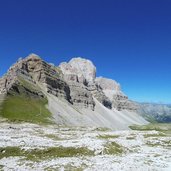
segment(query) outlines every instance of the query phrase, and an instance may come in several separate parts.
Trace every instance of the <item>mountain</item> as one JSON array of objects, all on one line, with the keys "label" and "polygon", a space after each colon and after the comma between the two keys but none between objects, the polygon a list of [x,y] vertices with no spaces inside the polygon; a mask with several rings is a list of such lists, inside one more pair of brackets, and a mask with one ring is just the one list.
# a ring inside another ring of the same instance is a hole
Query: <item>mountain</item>
[{"label": "mountain", "polygon": [[106,127],[114,129],[127,129],[129,125],[136,124],[144,124],[148,122],[136,113],[136,105],[131,101],[128,98],[121,90],[120,86],[116,81],[101,77],[96,77],[96,68],[91,61],[80,57],[71,59],[69,62],[64,62],[57,66],[48,63],[41,59],[38,55],[32,54],[23,59],[19,59],[15,64],[11,66],[7,73],[0,79],[0,116],[13,121],[25,121],[43,123],[53,122],[64,125],[73,126],[83,126]]},{"label": "mountain", "polygon": [[140,103],[138,106],[140,107],[136,109],[138,109],[137,112],[143,116],[145,118],[150,121],[155,122],[167,123],[171,122],[171,105],[164,104],[150,103]]}]

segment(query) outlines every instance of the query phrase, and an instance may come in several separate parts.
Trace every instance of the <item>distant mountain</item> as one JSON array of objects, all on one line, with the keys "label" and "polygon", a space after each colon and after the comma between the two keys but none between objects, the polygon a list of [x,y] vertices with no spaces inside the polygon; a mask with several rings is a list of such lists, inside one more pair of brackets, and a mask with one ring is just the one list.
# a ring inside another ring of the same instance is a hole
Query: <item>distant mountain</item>
[{"label": "distant mountain", "polygon": [[140,103],[138,110],[139,113],[148,120],[154,122],[171,122],[171,105],[164,104],[148,103]]},{"label": "distant mountain", "polygon": [[120,86],[116,81],[101,77],[96,77],[96,68],[93,63],[89,60],[79,57],[71,59],[68,63],[66,62],[61,63],[58,67],[43,61],[39,56],[32,54],[23,59],[19,59],[15,64],[11,66],[7,73],[0,79],[0,116],[8,119],[14,121],[44,122],[54,122],[58,124],[77,126],[85,126],[106,127],[114,129],[127,129],[129,125],[136,124],[143,124],[147,123],[141,116],[136,113],[136,105],[131,101],[128,98],[121,90]]}]

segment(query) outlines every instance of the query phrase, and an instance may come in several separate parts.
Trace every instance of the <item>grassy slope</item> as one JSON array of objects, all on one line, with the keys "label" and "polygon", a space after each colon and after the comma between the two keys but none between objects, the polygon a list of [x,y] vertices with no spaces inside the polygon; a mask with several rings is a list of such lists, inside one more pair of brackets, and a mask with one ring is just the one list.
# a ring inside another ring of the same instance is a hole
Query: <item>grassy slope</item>
[{"label": "grassy slope", "polygon": [[43,98],[42,99],[29,97],[24,96],[20,95],[15,95],[17,96],[8,96],[5,100],[2,105],[2,109],[0,112],[0,116],[1,116],[8,119],[10,121],[22,121],[34,123],[50,123],[50,122],[49,118],[51,117],[51,113],[46,109],[45,105],[47,104],[47,100]]},{"label": "grassy slope", "polygon": [[25,89],[27,89],[33,92],[38,92],[41,90],[40,89],[37,85],[26,80],[19,76],[18,79],[19,83],[18,85],[19,93],[18,93],[13,90],[9,92],[9,93],[2,104],[1,103],[0,116],[1,116],[8,119],[10,121],[21,121],[35,123],[51,123],[50,118],[51,120],[52,116],[50,112],[48,110],[45,105],[48,103],[47,99],[39,96],[37,95],[28,94]]}]

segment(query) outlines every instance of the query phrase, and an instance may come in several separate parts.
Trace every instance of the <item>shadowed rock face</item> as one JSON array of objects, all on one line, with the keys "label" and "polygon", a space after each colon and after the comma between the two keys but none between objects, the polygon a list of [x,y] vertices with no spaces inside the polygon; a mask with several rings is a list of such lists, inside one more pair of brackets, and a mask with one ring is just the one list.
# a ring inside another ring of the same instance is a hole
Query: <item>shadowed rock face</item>
[{"label": "shadowed rock face", "polygon": [[46,91],[58,97],[60,97],[66,99],[70,102],[70,90],[68,86],[61,78],[61,77],[57,71],[57,68],[56,68],[45,62],[38,56],[34,54],[30,55],[24,59],[18,61],[9,69],[7,73],[0,81],[0,90],[2,94],[4,94],[8,93],[11,89],[15,90],[14,87],[14,84],[16,88],[17,87],[19,78],[21,78],[34,84],[39,83],[43,84],[46,89]]},{"label": "shadowed rock face", "polygon": [[59,67],[60,67],[62,71],[64,76],[64,80],[66,81],[70,88],[71,92],[71,96],[73,103],[77,106],[81,107],[85,107],[85,106],[93,110],[94,110],[95,104],[93,97],[94,97],[101,103],[106,107],[111,109],[112,108],[110,100],[105,95],[102,90],[95,82],[96,72],[96,68],[92,62],[91,61],[78,57],[80,58],[74,58],[67,63],[61,63]]},{"label": "shadowed rock face", "polygon": [[[100,77],[96,79],[96,68],[92,62],[86,59],[80,58],[72,58],[67,64],[66,62],[62,63],[57,67],[44,61],[38,56],[34,54],[30,54],[29,56],[24,59],[19,60],[8,70],[7,74],[0,79],[0,94],[6,94],[10,92],[24,93],[24,91],[35,96],[44,96],[39,86],[43,87],[46,92],[55,96],[61,99],[65,99],[76,107],[81,108],[86,108],[94,110],[96,104],[95,103],[94,98],[98,100],[102,104],[109,109],[114,108],[118,110],[135,110],[135,106],[128,99],[128,97],[123,94],[118,83],[113,80]],[[34,87],[39,87],[39,89],[33,90],[26,89],[22,88],[21,83],[21,79],[26,81],[30,83]]]},{"label": "shadowed rock face", "polygon": [[126,110],[135,111],[136,109],[136,107],[135,103],[131,102],[125,94],[124,96],[124,94],[121,90],[120,86],[116,81],[109,79],[101,77],[97,77],[95,81],[97,85],[99,85],[102,89],[103,93],[104,91],[105,96],[109,98],[112,104],[112,107],[120,111],[122,110]]}]

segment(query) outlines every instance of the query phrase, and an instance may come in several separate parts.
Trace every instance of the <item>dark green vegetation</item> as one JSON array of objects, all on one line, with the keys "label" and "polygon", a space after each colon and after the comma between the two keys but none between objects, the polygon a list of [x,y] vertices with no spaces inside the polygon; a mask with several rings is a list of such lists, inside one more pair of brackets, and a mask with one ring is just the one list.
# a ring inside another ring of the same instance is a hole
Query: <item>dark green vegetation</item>
[{"label": "dark green vegetation", "polygon": [[0,150],[0,159],[4,158],[5,157],[10,157],[21,156],[26,157],[27,160],[33,160],[31,161],[41,160],[49,158],[60,157],[66,157],[83,156],[93,156],[94,154],[94,152],[90,150],[85,147],[78,147],[80,148],[72,147],[65,147],[59,146],[61,147],[51,147],[44,149],[31,149],[26,151],[18,147],[1,147]]},{"label": "dark green vegetation", "polygon": [[8,119],[10,121],[21,121],[35,123],[50,123],[51,114],[45,106],[47,104],[47,100],[44,98],[38,98],[28,97],[20,95],[12,96],[14,95],[8,95],[2,105],[1,111],[0,112],[0,116],[1,116]]}]

